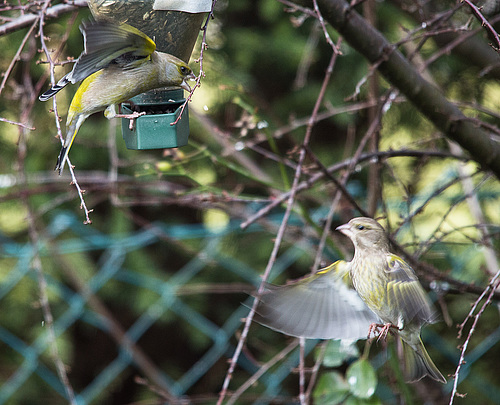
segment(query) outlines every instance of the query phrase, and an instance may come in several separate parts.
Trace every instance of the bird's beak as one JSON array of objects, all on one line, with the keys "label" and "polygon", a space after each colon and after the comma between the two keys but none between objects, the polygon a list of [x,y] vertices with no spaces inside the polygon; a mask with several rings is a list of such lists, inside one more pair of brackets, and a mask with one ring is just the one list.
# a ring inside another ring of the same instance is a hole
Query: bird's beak
[{"label": "bird's beak", "polygon": [[180,86],[180,87],[189,92],[191,92],[191,87],[187,84],[186,80],[195,80],[196,78],[197,77],[193,74],[195,73],[191,73],[190,75],[186,76],[186,77],[182,82]]},{"label": "bird's beak", "polygon": [[189,85],[187,84],[185,80],[183,80],[180,86],[183,89],[189,92],[191,92],[191,89]]},{"label": "bird's beak", "polygon": [[347,236],[349,236],[352,234],[351,229],[349,224],[347,223],[348,224],[344,224],[337,227],[336,230],[342,233]]}]

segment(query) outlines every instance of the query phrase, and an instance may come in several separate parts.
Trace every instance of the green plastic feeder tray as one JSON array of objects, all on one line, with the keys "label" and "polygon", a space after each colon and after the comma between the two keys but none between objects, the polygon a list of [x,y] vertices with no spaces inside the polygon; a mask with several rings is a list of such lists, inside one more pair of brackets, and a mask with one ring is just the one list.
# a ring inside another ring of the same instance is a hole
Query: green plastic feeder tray
[{"label": "green plastic feeder tray", "polygon": [[131,103],[126,103],[122,104],[122,114],[132,114],[134,111],[139,112],[146,112],[146,114],[135,119],[132,131],[130,128],[130,119],[122,118],[122,135],[128,149],[138,150],[153,149],[175,148],[187,145],[189,132],[189,121],[188,106],[186,105],[181,118],[175,125],[170,125],[179,117],[182,105],[185,101],[183,93],[183,90],[156,90],[141,94],[131,99]]}]

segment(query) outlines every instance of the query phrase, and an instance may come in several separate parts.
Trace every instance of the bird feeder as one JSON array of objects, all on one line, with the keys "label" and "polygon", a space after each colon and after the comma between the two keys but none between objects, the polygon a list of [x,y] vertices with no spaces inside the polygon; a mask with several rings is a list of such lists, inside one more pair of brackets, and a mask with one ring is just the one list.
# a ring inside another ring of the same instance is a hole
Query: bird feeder
[{"label": "bird feeder", "polygon": [[[106,20],[119,24],[126,23],[140,30],[153,39],[156,44],[156,50],[174,55],[184,61],[188,62],[198,35],[205,12],[210,11],[212,0],[88,0],[89,7],[96,20]],[[181,107],[185,100],[182,89],[163,88],[149,91],[132,98],[129,103],[122,104],[122,113],[131,115],[133,111],[147,113],[135,119],[132,126],[129,119],[122,119],[122,133],[127,148],[135,150],[173,148],[187,145],[189,130],[188,105],[186,105],[180,119]]]},{"label": "bird feeder", "polygon": [[[125,103],[122,104],[122,113],[127,114],[131,114],[138,109],[147,114],[137,118],[131,125],[128,119],[122,119],[122,134],[128,149],[133,149],[137,150],[148,149],[171,148],[183,146],[188,143],[189,125],[188,106],[182,111],[182,106],[185,101],[183,94],[183,89],[179,90],[155,90],[136,96],[131,99],[131,104]],[[136,109],[132,110],[132,103]],[[182,112],[181,119],[177,120]]]}]

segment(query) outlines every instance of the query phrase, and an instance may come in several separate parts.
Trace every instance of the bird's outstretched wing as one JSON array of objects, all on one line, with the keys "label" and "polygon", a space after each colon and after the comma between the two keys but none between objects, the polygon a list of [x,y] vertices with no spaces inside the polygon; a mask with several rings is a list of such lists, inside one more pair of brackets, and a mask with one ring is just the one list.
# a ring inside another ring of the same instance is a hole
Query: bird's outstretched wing
[{"label": "bird's outstretched wing", "polygon": [[387,298],[390,306],[395,308],[398,313],[402,315],[403,326],[410,322],[417,324],[432,323],[437,320],[437,315],[426,293],[419,282],[413,270],[403,259],[396,255],[391,254],[387,256],[387,267],[385,271],[389,278],[387,286]]},{"label": "bird's outstretched wing", "polygon": [[81,24],[80,29],[84,37],[84,50],[73,66],[73,70],[59,80],[58,83],[39,97],[40,101],[46,101],[68,84],[78,82],[100,70],[114,64],[126,69],[147,58],[155,51],[156,46],[153,40],[139,30],[127,24],[114,24],[107,22],[101,22],[94,21]]},{"label": "bird's outstretched wing", "polygon": [[254,320],[270,328],[288,335],[298,337],[324,339],[350,339],[355,340],[367,337],[370,324],[379,322],[379,318],[366,306],[357,293],[352,287],[349,272],[349,263],[342,261],[338,261],[319,271],[314,275],[283,286],[268,285],[257,308]]},{"label": "bird's outstretched wing", "polygon": [[[155,51],[156,46],[152,39],[137,29],[127,24],[123,24],[119,25],[106,22],[89,22],[91,23],[82,24],[80,28],[84,37],[85,45],[85,50],[79,58],[71,74],[70,81],[74,83],[84,79],[93,73],[108,66],[113,63],[125,65],[129,63],[129,59],[142,59],[147,58]],[[124,56],[130,56],[123,60]]]}]

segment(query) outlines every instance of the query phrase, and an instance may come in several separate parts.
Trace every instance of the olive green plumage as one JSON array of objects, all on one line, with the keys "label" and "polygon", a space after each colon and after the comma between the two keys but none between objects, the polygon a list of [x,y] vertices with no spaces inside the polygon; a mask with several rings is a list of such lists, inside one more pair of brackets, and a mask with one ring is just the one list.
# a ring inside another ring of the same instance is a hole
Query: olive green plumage
[{"label": "olive green plumage", "polygon": [[115,105],[124,102],[141,93],[160,87],[182,88],[190,92],[187,80],[195,78],[192,71],[186,63],[172,55],[157,51],[154,41],[138,29],[126,24],[115,24],[107,22],[90,22],[80,27],[85,43],[85,49],[76,62],[72,70],[56,84],[38,98],[42,101],[46,101],[67,85],[83,80],[73,98],[69,108],[66,124],[66,138],[57,161],[56,169],[61,173],[70,149],[79,128],[89,115],[105,110],[106,118],[111,119],[117,115]]},{"label": "olive green plumage", "polygon": [[[336,229],[351,238],[356,249],[352,262],[339,261],[309,277],[284,286],[269,286],[263,295],[256,314],[257,321],[271,328],[293,336],[309,338],[334,339],[355,339],[366,338],[372,324],[381,323],[394,325],[403,343],[406,380],[410,382],[417,381],[426,376],[445,384],[445,379],[430,358],[420,338],[420,331],[423,325],[436,321],[435,313],[427,296],[411,267],[401,258],[390,252],[389,242],[384,230],[377,222],[369,218],[355,218]],[[352,285],[355,290],[348,288]]]}]

